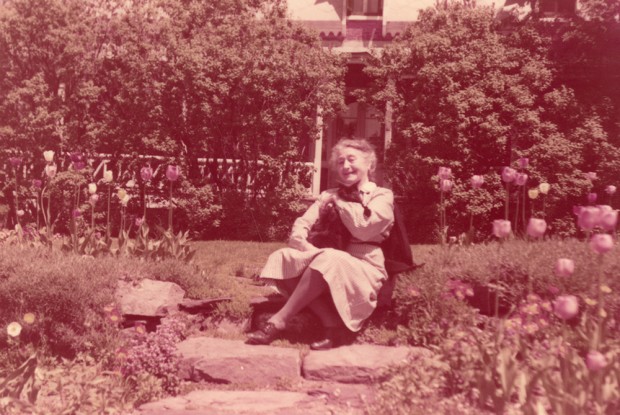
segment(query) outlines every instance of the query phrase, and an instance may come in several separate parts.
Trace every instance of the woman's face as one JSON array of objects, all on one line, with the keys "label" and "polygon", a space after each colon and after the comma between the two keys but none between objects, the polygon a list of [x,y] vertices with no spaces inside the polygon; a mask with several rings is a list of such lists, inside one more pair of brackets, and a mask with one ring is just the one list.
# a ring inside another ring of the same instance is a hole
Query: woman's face
[{"label": "woman's face", "polygon": [[369,177],[368,177],[371,166],[369,158],[366,154],[357,149],[346,147],[341,150],[336,161],[337,161],[336,168],[341,182],[345,185],[350,186],[358,182],[363,184],[369,181]]}]

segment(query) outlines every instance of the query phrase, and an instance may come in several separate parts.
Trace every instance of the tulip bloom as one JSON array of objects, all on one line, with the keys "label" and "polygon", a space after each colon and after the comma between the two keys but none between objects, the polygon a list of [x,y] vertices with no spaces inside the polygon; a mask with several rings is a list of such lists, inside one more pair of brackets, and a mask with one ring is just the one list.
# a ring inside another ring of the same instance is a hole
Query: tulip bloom
[{"label": "tulip bloom", "polygon": [[450,192],[452,188],[453,184],[451,180],[446,179],[442,179],[440,182],[440,190],[443,192]]},{"label": "tulip bloom", "polygon": [[579,303],[577,297],[570,295],[563,295],[558,297],[554,302],[554,314],[558,317],[564,320],[568,320],[574,317],[578,314],[579,308]]},{"label": "tulip bloom", "polygon": [[528,190],[528,194],[529,198],[533,200],[538,198],[539,194],[539,190],[535,188]]},{"label": "tulip bloom", "polygon": [[590,193],[587,195],[587,199],[590,204],[594,204],[596,202],[597,198],[597,193]]},{"label": "tulip bloom", "polygon": [[173,182],[177,180],[180,175],[180,170],[178,166],[174,165],[168,165],[166,173],[166,177],[167,177],[169,181]]},{"label": "tulip bloom", "polygon": [[140,172],[142,180],[146,182],[150,181],[153,175],[153,170],[150,166],[146,166],[141,168]]},{"label": "tulip bloom", "polygon": [[17,322],[13,322],[7,325],[7,334],[12,337],[16,337],[19,336],[22,330],[22,326]]},{"label": "tulip bloom", "polygon": [[120,188],[117,193],[118,198],[122,201],[127,195],[126,189]]},{"label": "tulip bloom", "polygon": [[513,182],[515,180],[517,172],[513,169],[509,167],[504,167],[502,171],[502,180],[507,183]]},{"label": "tulip bloom", "polygon": [[79,210],[81,209],[74,209],[72,213],[73,218],[79,218],[82,214],[83,213]]},{"label": "tulip bloom", "polygon": [[603,354],[598,351],[590,351],[586,357],[586,365],[588,369],[594,372],[602,369],[606,367],[608,363],[606,358]]},{"label": "tulip bloom", "polygon": [[50,164],[45,167],[45,172],[47,176],[51,179],[56,176],[57,170],[57,166],[54,164]]},{"label": "tulip bloom", "polygon": [[440,180],[446,180],[451,178],[452,177],[452,173],[450,168],[444,167],[439,167],[438,171],[438,175]]},{"label": "tulip bloom", "polygon": [[613,231],[616,227],[618,220],[618,210],[610,210],[606,211],[602,211],[599,221],[599,225],[603,230],[608,231]]},{"label": "tulip bloom", "polygon": [[46,162],[50,163],[52,162],[54,158],[55,152],[51,150],[49,150],[43,152],[43,155]]},{"label": "tulip bloom", "polygon": [[525,185],[528,179],[528,175],[523,173],[517,173],[515,176],[515,183],[516,185],[521,186]]},{"label": "tulip bloom", "polygon": [[33,179],[32,182],[33,187],[37,188],[41,188],[42,186],[42,181],[38,179]]},{"label": "tulip bloom", "polygon": [[89,194],[93,195],[94,194],[97,192],[97,185],[94,183],[90,183],[88,186],[88,190]]},{"label": "tulip bloom", "polygon": [[517,160],[519,167],[523,169],[527,168],[529,164],[529,158],[523,157]]},{"label": "tulip bloom", "polygon": [[593,229],[598,225],[600,216],[600,208],[591,206],[587,206],[585,207],[581,207],[578,218],[578,224],[582,230],[586,230],[589,231]]},{"label": "tulip bloom", "polygon": [[590,242],[590,248],[595,252],[600,254],[604,254],[612,250],[614,245],[613,239],[611,235],[607,234],[596,234],[591,237]]},{"label": "tulip bloom", "polygon": [[534,238],[538,238],[543,236],[546,230],[547,225],[545,219],[530,218],[528,223],[527,230],[527,234]]},{"label": "tulip bloom", "polygon": [[605,189],[605,192],[609,195],[611,196],[612,195],[617,191],[616,186],[612,185],[608,185]]},{"label": "tulip bloom", "polygon": [[24,322],[25,322],[28,324],[33,324],[36,318],[36,317],[34,313],[26,313],[23,317]]},{"label": "tulip bloom", "polygon": [[106,183],[111,183],[113,180],[113,172],[110,170],[106,170],[103,174],[103,181]]},{"label": "tulip bloom", "polygon": [[95,194],[92,194],[89,199],[89,203],[93,206],[97,203],[99,199],[99,195]]},{"label": "tulip bloom", "polygon": [[471,179],[471,185],[474,189],[478,189],[479,188],[483,185],[484,181],[484,177],[480,175],[473,175]]},{"label": "tulip bloom", "polygon": [[501,239],[507,237],[511,232],[511,222],[507,220],[494,220],[493,223],[493,234],[497,237]]},{"label": "tulip bloom", "polygon": [[550,184],[545,182],[543,184],[542,182],[539,186],[540,193],[544,194],[545,195],[549,192],[550,188]]},{"label": "tulip bloom", "polygon": [[573,260],[566,258],[559,258],[556,263],[554,271],[557,276],[562,277],[568,277],[574,273],[575,265]]}]

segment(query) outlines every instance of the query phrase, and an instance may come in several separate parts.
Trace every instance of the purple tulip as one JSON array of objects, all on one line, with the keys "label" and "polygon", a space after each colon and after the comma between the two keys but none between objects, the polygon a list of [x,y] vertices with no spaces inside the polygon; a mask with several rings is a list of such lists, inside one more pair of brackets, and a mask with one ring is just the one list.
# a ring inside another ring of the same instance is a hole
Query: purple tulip
[{"label": "purple tulip", "polygon": [[594,204],[596,202],[597,198],[597,193],[588,193],[587,198],[587,199],[590,204]]},{"label": "purple tulip", "polygon": [[140,172],[142,180],[146,182],[150,181],[153,175],[153,170],[150,166],[146,166],[141,168]]},{"label": "purple tulip", "polygon": [[450,168],[444,167],[439,167],[438,171],[438,175],[440,180],[446,180],[451,178],[452,177],[452,173]]},{"label": "purple tulip", "polygon": [[497,237],[501,239],[507,237],[511,232],[511,222],[507,220],[494,220],[493,223],[493,234]]},{"label": "purple tulip", "polygon": [[529,158],[524,157],[517,159],[518,164],[521,169],[526,169],[529,165]]},{"label": "purple tulip", "polygon": [[38,188],[40,189],[42,186],[42,181],[38,179],[33,179],[32,182],[33,187]]},{"label": "purple tulip", "polygon": [[440,182],[440,190],[443,192],[450,192],[452,188],[453,184],[451,180],[446,179],[442,179]]},{"label": "purple tulip", "polygon": [[525,185],[528,179],[528,175],[523,173],[517,173],[515,176],[515,183],[516,185],[521,186]]},{"label": "purple tulip", "polygon": [[593,234],[590,240],[590,248],[595,252],[599,254],[604,254],[612,250],[614,246],[614,244],[612,236],[608,234]]},{"label": "purple tulip", "polygon": [[176,181],[180,175],[180,170],[178,166],[176,165],[168,165],[166,173],[166,177],[172,182]]},{"label": "purple tulip", "polygon": [[74,209],[72,213],[73,218],[79,218],[82,214],[80,210],[78,209]]},{"label": "purple tulip", "polygon": [[537,238],[542,237],[546,230],[547,225],[545,219],[530,218],[527,227],[527,233],[530,237]]},{"label": "purple tulip", "polygon": [[517,173],[516,170],[509,167],[504,167],[501,174],[503,182],[509,183],[514,181]]}]

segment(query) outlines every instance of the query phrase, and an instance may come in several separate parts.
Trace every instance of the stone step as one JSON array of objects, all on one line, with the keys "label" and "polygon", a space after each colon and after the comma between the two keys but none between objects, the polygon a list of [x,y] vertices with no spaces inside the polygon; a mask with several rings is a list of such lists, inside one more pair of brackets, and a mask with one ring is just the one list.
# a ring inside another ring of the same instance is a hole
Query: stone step
[{"label": "stone step", "polygon": [[144,404],[139,409],[141,415],[190,415],[207,414],[230,415],[255,415],[259,414],[282,415],[303,415],[341,413],[334,411],[321,397],[313,397],[305,393],[296,392],[263,390],[259,391],[245,391],[195,390],[186,395],[168,398],[155,402]]},{"label": "stone step", "polygon": [[204,380],[217,383],[229,383],[266,386],[294,382],[300,379],[301,360],[299,350],[290,348],[248,345],[239,340],[229,340],[207,337],[193,337],[185,340],[177,345],[177,350],[181,360],[180,376],[184,379],[196,381]]},{"label": "stone step", "polygon": [[349,345],[325,351],[311,351],[302,358],[299,349],[279,347],[248,345],[240,340],[229,340],[207,337],[194,337],[177,344],[178,353],[181,358],[181,377],[186,380],[201,381],[229,384],[250,385],[266,387],[300,381],[301,376],[309,380],[319,380],[346,383],[356,383],[369,384],[384,380],[384,368],[405,362],[408,355],[412,354],[422,357],[431,357],[432,353],[424,348],[379,346],[375,345]]}]

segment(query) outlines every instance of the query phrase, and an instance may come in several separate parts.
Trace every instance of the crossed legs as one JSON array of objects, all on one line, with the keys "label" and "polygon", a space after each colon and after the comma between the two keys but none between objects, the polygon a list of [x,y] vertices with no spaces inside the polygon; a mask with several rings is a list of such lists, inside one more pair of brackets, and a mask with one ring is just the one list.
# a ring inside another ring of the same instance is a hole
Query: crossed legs
[{"label": "crossed legs", "polygon": [[328,285],[320,272],[319,272],[308,267],[299,278],[283,280],[282,282],[290,296],[286,303],[280,310],[269,319],[272,324],[279,329],[283,329],[289,320],[303,309],[307,307],[318,316],[324,327],[336,327],[342,324],[341,320],[331,298]]}]

